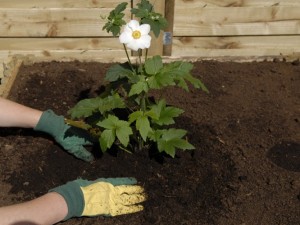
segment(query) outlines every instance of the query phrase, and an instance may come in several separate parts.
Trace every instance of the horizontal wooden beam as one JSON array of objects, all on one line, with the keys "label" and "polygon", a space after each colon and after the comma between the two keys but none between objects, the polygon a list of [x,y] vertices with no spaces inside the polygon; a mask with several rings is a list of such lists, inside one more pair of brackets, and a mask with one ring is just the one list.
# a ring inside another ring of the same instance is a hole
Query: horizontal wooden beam
[{"label": "horizontal wooden beam", "polygon": [[45,50],[43,51],[52,50],[79,50],[84,51],[88,50],[117,51],[123,51],[123,45],[120,43],[118,38],[103,37],[101,38],[0,38],[0,50],[12,50],[10,51],[19,50]]},{"label": "horizontal wooden beam", "polygon": [[183,8],[175,5],[174,28],[174,36],[218,36],[231,35],[229,36],[238,35],[273,35],[296,34],[300,34],[300,6],[296,7],[216,7],[204,7]]},{"label": "horizontal wooden beam", "polygon": [[232,56],[238,56],[242,57],[249,56],[266,56],[295,55],[300,53],[300,40],[299,36],[248,36],[243,37],[175,37],[173,40],[173,49],[172,56],[200,57],[209,57]]},{"label": "horizontal wooden beam", "polygon": [[47,51],[41,50],[30,50],[26,51],[18,50],[8,51],[2,50],[4,51],[0,51],[0,62],[7,61],[7,59],[15,57],[22,59],[26,62],[45,61],[70,61],[74,60],[89,61],[100,61],[108,63],[109,62],[122,62],[126,61],[126,56],[122,56],[126,53],[119,51],[113,51],[93,50],[89,50],[85,51],[81,50],[51,50]]},{"label": "horizontal wooden beam", "polygon": [[0,3],[0,8],[113,8],[122,2],[128,2],[130,6],[130,0],[99,0],[101,1],[93,0],[1,0]]},{"label": "horizontal wooden beam", "polygon": [[[107,20],[100,18],[108,15],[112,8],[62,8],[40,9],[14,9],[0,8],[0,37],[87,37],[112,36],[102,29]],[[125,19],[129,20],[130,16],[129,9],[128,10]]]},{"label": "horizontal wooden beam", "polygon": [[300,1],[296,0],[175,0],[176,2],[176,6],[179,7],[191,8],[200,7],[248,7],[257,6],[261,7],[280,6],[300,6]]}]

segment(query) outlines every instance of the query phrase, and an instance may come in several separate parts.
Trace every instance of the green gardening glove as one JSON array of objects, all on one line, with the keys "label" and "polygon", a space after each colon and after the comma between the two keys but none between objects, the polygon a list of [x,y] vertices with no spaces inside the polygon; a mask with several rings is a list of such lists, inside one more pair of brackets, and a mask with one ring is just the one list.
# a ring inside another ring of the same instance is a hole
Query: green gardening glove
[{"label": "green gardening glove", "polygon": [[38,131],[42,131],[47,133],[54,137],[54,138],[66,151],[83,160],[89,162],[95,159],[92,154],[84,148],[84,145],[90,145],[92,144],[87,134],[82,130],[78,128],[72,127],[68,125],[64,122],[64,117],[56,115],[52,110],[44,111],[39,121],[34,130]]},{"label": "green gardening glove", "polygon": [[114,216],[138,212],[144,209],[140,203],[146,200],[146,195],[142,186],[136,185],[137,182],[135,178],[126,178],[101,178],[94,181],[90,181],[79,179],[50,190],[49,192],[55,192],[63,196],[68,206],[68,213],[64,220],[74,217],[89,216],[89,217],[101,215],[106,216]]}]

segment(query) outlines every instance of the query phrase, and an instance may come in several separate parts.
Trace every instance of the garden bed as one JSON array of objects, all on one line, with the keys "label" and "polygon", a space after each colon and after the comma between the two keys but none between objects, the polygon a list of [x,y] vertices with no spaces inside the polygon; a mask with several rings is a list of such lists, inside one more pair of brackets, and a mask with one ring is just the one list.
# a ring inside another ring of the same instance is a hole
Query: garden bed
[{"label": "garden bed", "polygon": [[[186,110],[176,121],[176,127],[188,130],[189,141],[197,148],[193,151],[179,152],[175,158],[149,156],[147,151],[131,154],[122,151],[102,154],[96,147],[91,150],[98,156],[96,161],[91,164],[83,162],[64,152],[49,136],[26,129],[13,128],[0,130],[0,146],[1,150],[0,165],[0,205],[6,205],[28,200],[41,195],[52,188],[77,178],[94,179],[101,177],[114,177],[133,176],[144,186],[148,194],[148,200],[145,204],[145,210],[140,213],[110,218],[102,217],[72,219],[62,224],[141,225],[153,224],[168,225],[189,225],[270,224],[293,225],[300,224],[300,66],[298,61],[288,62],[274,60],[274,62],[258,62],[244,63],[205,61],[195,63],[193,74],[204,82],[209,90],[209,94],[193,89],[189,93],[177,88],[170,88],[162,93],[169,103]],[[8,97],[22,104],[43,110],[51,108],[57,113],[67,116],[67,112],[78,100],[95,94],[103,83],[104,74],[109,65],[95,62],[75,62],[45,62],[21,66]]]}]

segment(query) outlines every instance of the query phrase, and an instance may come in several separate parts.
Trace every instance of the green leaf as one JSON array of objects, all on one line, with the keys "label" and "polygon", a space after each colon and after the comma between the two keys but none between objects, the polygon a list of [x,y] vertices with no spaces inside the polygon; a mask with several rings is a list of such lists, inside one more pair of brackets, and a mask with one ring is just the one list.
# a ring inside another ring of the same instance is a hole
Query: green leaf
[{"label": "green leaf", "polygon": [[167,76],[169,75],[162,73],[160,73],[156,75],[156,78],[159,83],[164,87],[167,86],[171,86],[175,85],[174,77],[172,76]]},{"label": "green leaf", "polygon": [[99,105],[99,110],[103,115],[106,112],[110,111],[117,108],[125,108],[126,106],[123,99],[122,99],[118,93],[115,93],[115,94],[111,96],[107,96],[106,98],[103,98]]},{"label": "green leaf", "polygon": [[108,19],[107,23],[103,26],[102,30],[106,30],[108,33],[111,32],[112,32],[113,36],[116,36],[120,34],[122,24],[123,25],[127,23],[123,20],[124,15],[126,14],[122,13],[126,8],[127,6],[127,2],[123,2],[118,5],[117,6],[114,10],[111,11],[107,19]]},{"label": "green leaf", "polygon": [[103,121],[99,121],[97,124],[97,125],[106,129],[115,130],[117,122],[119,121],[119,118],[115,116],[111,115],[109,115],[108,118],[104,119]]},{"label": "green leaf", "polygon": [[152,13],[153,7],[153,6],[150,2],[146,0],[142,0],[141,2],[137,4],[137,8],[133,8],[131,9],[131,13],[135,15],[136,17],[141,18],[146,17],[148,16],[151,11]]},{"label": "green leaf", "polygon": [[177,85],[182,88],[186,91],[189,91],[189,89],[188,85],[184,79],[185,78],[178,78],[177,81],[178,82]]},{"label": "green leaf", "polygon": [[146,79],[141,79],[141,80],[137,82],[138,83],[132,85],[130,91],[128,95],[130,96],[137,95],[143,92],[143,91],[147,93],[149,89],[148,84],[145,80]]},{"label": "green leaf", "polygon": [[113,11],[113,12],[115,15],[119,14],[125,10],[128,3],[127,2],[123,2],[119,4],[116,6],[116,7]]},{"label": "green leaf", "polygon": [[[115,136],[117,136],[117,137],[121,143],[122,144],[126,147],[128,145],[129,141],[129,136],[133,133],[131,128],[129,122],[122,120],[121,121],[118,117],[111,115],[109,115],[107,119],[104,120],[97,123],[97,125],[101,127],[107,129],[104,131],[106,131],[105,135],[109,135],[108,134],[112,135],[112,137],[104,136],[105,139],[104,140],[100,139],[100,141],[102,140],[105,146],[106,143],[107,144],[111,144],[110,140],[115,140]],[[110,147],[107,145],[108,149]],[[102,133],[101,136],[102,138]]]},{"label": "green leaf", "polygon": [[144,113],[143,111],[135,111],[129,115],[129,122],[132,123],[136,121],[136,128],[139,132],[144,141],[146,141],[147,137],[149,132],[152,132],[152,129],[150,125],[150,120],[149,122],[148,116],[152,116],[154,117],[156,116],[153,111],[148,111]]},{"label": "green leaf", "polygon": [[[188,91],[189,89],[187,84],[186,81],[188,81],[196,88],[201,88],[203,91],[208,92],[208,90],[204,84],[200,80],[196,78],[191,75],[191,71],[193,68],[193,64],[188,62],[180,61],[175,61],[177,62],[172,62],[168,64],[166,64],[160,72],[160,74],[164,77],[172,77],[173,81],[176,81],[177,85],[182,88]],[[170,83],[169,85],[174,85]],[[161,83],[164,81],[160,81]]]},{"label": "green leaf", "polygon": [[105,79],[108,81],[113,82],[118,80],[119,79],[126,77],[130,77],[134,74],[133,73],[130,69],[125,68],[121,65],[120,64],[116,64],[109,68],[106,74]]},{"label": "green leaf", "polygon": [[136,111],[132,113],[129,115],[129,123],[131,123],[135,121],[139,118],[143,116],[144,112],[143,114],[143,111]]},{"label": "green leaf", "polygon": [[104,130],[101,134],[99,140],[100,146],[102,151],[104,152],[113,145],[113,144],[115,140],[115,136],[116,138],[114,130],[112,130],[106,129],[108,130]]},{"label": "green leaf", "polygon": [[158,55],[156,56],[155,56],[151,58],[146,60],[145,63],[145,69],[146,73],[150,75],[154,75],[158,73],[163,67],[163,65],[162,58]]},{"label": "green leaf", "polygon": [[106,98],[95,97],[97,98],[86,99],[79,101],[73,108],[69,110],[69,113],[73,119],[76,118],[85,117],[85,118],[90,116],[94,114],[93,113],[97,112],[101,112],[102,114],[108,111],[112,110],[116,108],[124,108],[125,104],[122,98],[117,93],[111,96],[107,96]]},{"label": "green leaf", "polygon": [[137,5],[139,9],[143,9],[149,12],[153,11],[153,5],[147,0],[141,0],[141,2],[137,4]]},{"label": "green leaf", "polygon": [[152,76],[148,78],[147,81],[147,82],[149,86],[149,88],[154,89],[159,89],[163,86],[159,83],[158,82],[158,81],[155,76]]},{"label": "green leaf", "polygon": [[135,15],[136,17],[140,18],[147,17],[149,13],[150,12],[144,9],[139,9],[133,8],[132,10],[131,8],[131,13]]},{"label": "green leaf", "polygon": [[176,148],[184,150],[191,150],[196,148],[186,140],[184,139],[174,139],[173,138],[172,143]]},{"label": "green leaf", "polygon": [[159,20],[154,20],[150,17],[146,18],[142,18],[141,21],[142,24],[149,24],[156,38],[158,37],[160,33],[161,27]]},{"label": "green leaf", "polygon": [[161,99],[156,105],[152,105],[151,107],[153,111],[154,110],[158,116],[158,118],[156,119],[152,119],[154,120],[152,121],[161,126],[163,125],[167,125],[174,124],[175,122],[173,118],[176,117],[177,117],[184,112],[183,110],[175,107],[170,106],[166,106],[166,101],[163,99]]},{"label": "green leaf", "polygon": [[186,135],[187,131],[182,129],[178,129],[172,128],[170,129],[165,131],[162,136],[164,140],[171,140],[175,138],[181,138]]},{"label": "green leaf", "polygon": [[164,131],[165,130],[151,130],[153,131],[149,132],[148,136],[150,140],[152,140],[154,142],[158,142],[162,135]]},{"label": "green leaf", "polygon": [[160,32],[160,30],[162,30],[167,27],[168,22],[167,21],[161,14],[154,12],[154,8],[152,4],[148,1],[146,0],[142,0],[141,3],[139,3],[137,4],[138,8],[133,8],[131,11],[132,14],[136,16],[135,17],[141,18],[141,24],[149,24],[155,36],[158,37]]},{"label": "green leaf", "polygon": [[[163,65],[162,61],[160,56],[156,57],[153,57],[154,60],[150,60],[149,62],[148,69],[146,69],[146,73],[147,73],[153,76],[148,77],[147,81],[150,88],[155,89],[159,89],[163,87],[175,85],[176,84],[174,80],[175,76],[174,77],[173,71],[175,70],[174,66],[170,66],[169,64]],[[151,68],[156,68],[156,70],[151,70]],[[146,62],[145,64],[145,69],[146,67]]]},{"label": "green leaf", "polygon": [[166,141],[162,140],[160,140],[159,142],[158,140],[157,147],[158,145],[158,149],[160,152],[164,152],[163,151],[170,155],[170,156],[174,158],[175,156],[176,150],[174,146],[170,143]]},{"label": "green leaf", "polygon": [[188,73],[185,77],[185,79],[189,81],[195,88],[199,88],[207,93],[209,93],[209,91],[202,81],[201,80],[196,78],[189,74]]},{"label": "green leaf", "polygon": [[80,101],[71,109],[70,109],[68,113],[70,114],[72,119],[76,118],[87,117],[91,116],[97,109],[98,111],[98,109],[102,102],[101,98],[97,97],[98,98],[85,99]]},{"label": "green leaf", "polygon": [[147,139],[148,134],[152,129],[150,125],[150,122],[147,116],[143,116],[139,117],[136,121],[136,127],[144,141],[148,140]]},{"label": "green leaf", "polygon": [[117,124],[116,131],[117,138],[118,138],[122,145],[124,145],[126,148],[129,142],[129,137],[132,133],[133,135],[132,128],[131,129],[130,124],[126,121],[119,120]]},{"label": "green leaf", "polygon": [[157,112],[155,110],[151,109],[152,110],[147,110],[149,111],[144,112],[144,115],[152,119],[157,120],[159,118],[159,114],[157,114]]},{"label": "green leaf", "polygon": [[157,137],[157,143],[158,149],[160,152],[164,152],[163,151],[170,155],[170,156],[175,157],[175,155],[176,149],[189,150],[194,149],[196,148],[187,141],[181,138],[186,134],[186,131],[181,129],[176,129],[172,128],[168,130],[163,130],[163,132],[161,136],[159,137]]},{"label": "green leaf", "polygon": [[193,64],[188,62],[180,61],[175,61],[177,62],[172,62],[166,65],[164,68],[163,72],[172,76],[175,78],[179,78],[185,76],[187,74],[189,74],[193,67]]}]

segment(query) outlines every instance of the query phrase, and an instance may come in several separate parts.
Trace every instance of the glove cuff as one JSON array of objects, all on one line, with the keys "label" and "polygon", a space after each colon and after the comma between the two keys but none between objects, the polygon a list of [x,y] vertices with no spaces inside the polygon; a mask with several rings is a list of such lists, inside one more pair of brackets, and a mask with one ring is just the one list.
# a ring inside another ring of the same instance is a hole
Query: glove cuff
[{"label": "glove cuff", "polygon": [[56,115],[53,111],[49,109],[43,112],[37,124],[34,128],[34,130],[38,131],[42,131],[47,133],[55,137],[58,132],[63,129],[64,129],[65,124],[64,122],[64,118],[65,117]]},{"label": "glove cuff", "polygon": [[84,207],[84,197],[81,189],[79,184],[78,183],[76,179],[75,181],[69,182],[64,185],[49,190],[49,192],[55,192],[61,195],[65,200],[67,204],[68,208],[68,213],[66,217],[65,216],[64,221],[69,219],[73,217],[80,217],[82,214]]}]

